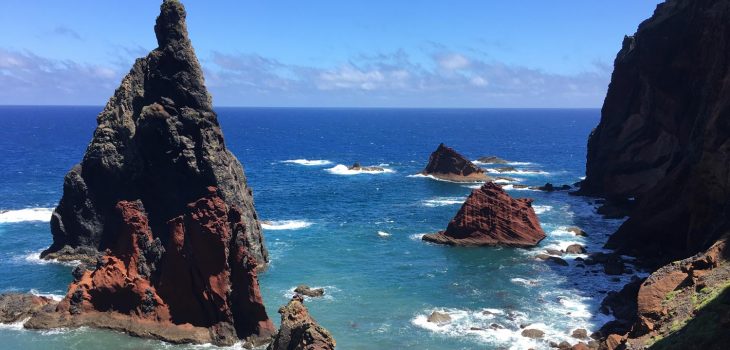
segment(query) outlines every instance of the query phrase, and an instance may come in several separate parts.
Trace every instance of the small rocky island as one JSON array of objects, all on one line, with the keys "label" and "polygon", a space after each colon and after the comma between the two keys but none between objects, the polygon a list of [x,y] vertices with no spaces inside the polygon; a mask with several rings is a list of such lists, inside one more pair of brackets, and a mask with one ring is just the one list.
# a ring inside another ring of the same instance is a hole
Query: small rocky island
[{"label": "small rocky island", "polygon": [[[31,295],[11,294],[0,296],[0,322],[15,322],[27,319],[24,328],[38,329],[90,327],[122,331],[131,335],[179,343],[210,343],[218,345],[232,345],[243,340],[246,347],[269,343],[277,331],[264,308],[256,273],[266,266],[268,258],[253,201],[241,164],[227,148],[204,81],[203,73],[188,36],[183,5],[178,0],[164,0],[154,29],[159,46],[146,57],[138,59],[97,119],[98,126],[81,162],[66,175],[63,196],[52,217],[53,244],[42,256],[62,260],[80,260],[86,262],[73,270],[73,279],[64,298],[59,302]],[[293,346],[300,349],[330,349],[326,347]],[[310,327],[316,327],[312,318],[307,318]],[[302,305],[296,312],[306,312]]]},{"label": "small rocky island", "polygon": [[348,170],[354,171],[373,172],[385,172],[385,168],[378,166],[362,166],[359,162],[355,162],[352,166],[348,167]]},{"label": "small rocky island", "polygon": [[482,182],[491,180],[484,170],[477,166],[453,149],[441,143],[435,151],[430,156],[428,164],[421,174],[431,176],[438,179],[456,182]]},{"label": "small rocky island", "polygon": [[546,237],[544,232],[531,205],[533,199],[514,199],[498,185],[488,182],[480,188],[473,191],[444,231],[433,234],[424,235],[422,239],[429,242],[449,245],[466,246],[492,246],[533,247]]}]

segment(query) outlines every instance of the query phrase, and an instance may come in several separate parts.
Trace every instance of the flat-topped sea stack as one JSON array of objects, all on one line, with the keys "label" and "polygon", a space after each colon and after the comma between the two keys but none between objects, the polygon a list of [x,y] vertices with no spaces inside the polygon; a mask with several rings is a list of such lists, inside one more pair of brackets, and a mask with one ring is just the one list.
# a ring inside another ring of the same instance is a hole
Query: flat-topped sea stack
[{"label": "flat-topped sea stack", "polygon": [[178,343],[211,343],[228,346],[244,338],[252,346],[267,342],[275,329],[264,308],[257,279],[257,270],[265,265],[267,256],[251,194],[241,164],[227,149],[205,85],[201,69],[187,35],[184,7],[177,0],[165,0],[155,27],[159,46],[146,57],[138,59],[97,119],[98,127],[82,161],[67,174],[64,184],[64,194],[52,217],[53,244],[44,254],[45,258],[90,260],[89,269],[77,267],[65,298],[52,309],[37,313],[25,324],[26,328],[42,329],[85,326],[123,331],[130,334]]},{"label": "flat-topped sea stack", "polygon": [[477,166],[453,149],[441,143],[436,150],[431,155],[428,163],[426,167],[421,173],[423,175],[428,175],[438,179],[456,182],[484,182],[492,179],[483,170]]},{"label": "flat-topped sea stack", "polygon": [[[84,260],[93,264],[97,254],[112,246],[117,239],[117,203],[123,200],[142,201],[153,232],[167,232],[168,221],[183,214],[187,205],[206,195],[208,186],[216,187],[221,197],[229,207],[238,209],[242,216],[241,241],[262,268],[268,259],[252,198],[241,164],[227,148],[205,84],[203,74],[188,36],[183,5],[176,1],[165,1],[154,29],[159,46],[146,57],[138,59],[97,118],[98,126],[81,162],[73,167],[65,177],[62,197],[51,218],[52,246],[42,253],[42,257],[63,260]],[[160,236],[165,244],[168,237]]]},{"label": "flat-topped sea stack", "polygon": [[423,240],[435,243],[459,246],[490,246],[533,247],[546,237],[532,206],[532,199],[514,199],[498,185],[489,182],[472,192],[445,230],[437,233],[424,235]]}]

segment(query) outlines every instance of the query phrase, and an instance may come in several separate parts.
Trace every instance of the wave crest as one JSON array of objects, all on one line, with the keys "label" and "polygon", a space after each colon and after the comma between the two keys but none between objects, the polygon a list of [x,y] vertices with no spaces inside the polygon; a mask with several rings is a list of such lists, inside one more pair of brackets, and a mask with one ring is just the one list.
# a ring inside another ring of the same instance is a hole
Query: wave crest
[{"label": "wave crest", "polygon": [[306,166],[320,166],[332,164],[332,162],[328,160],[319,160],[299,159],[295,159],[291,160],[286,160],[281,162],[283,163],[296,164]]},{"label": "wave crest", "polygon": [[34,221],[45,222],[49,222],[51,218],[53,212],[53,208],[26,208],[26,209],[3,211],[5,212],[0,212],[0,223],[9,223],[30,222]]},{"label": "wave crest", "polygon": [[330,173],[338,175],[347,175],[370,174],[394,173],[394,170],[387,168],[383,168],[383,170],[352,170],[347,166],[342,164],[338,164],[332,168],[324,169]]},{"label": "wave crest", "polygon": [[295,230],[310,227],[313,223],[307,221],[301,220],[280,220],[278,221],[261,221],[261,227],[265,230]]}]

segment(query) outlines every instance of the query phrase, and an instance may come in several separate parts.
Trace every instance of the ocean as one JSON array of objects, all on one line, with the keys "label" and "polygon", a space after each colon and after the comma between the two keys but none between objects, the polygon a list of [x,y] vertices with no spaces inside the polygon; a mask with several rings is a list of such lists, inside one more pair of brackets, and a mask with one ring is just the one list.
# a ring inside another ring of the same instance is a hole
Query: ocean
[{"label": "ocean", "polygon": [[[574,259],[582,255],[567,255],[568,267],[537,261],[534,256],[548,248],[565,247],[573,242],[585,245],[589,252],[597,252],[622,221],[604,219],[595,213],[594,200],[561,192],[550,193],[506,187],[513,197],[530,197],[548,237],[535,249],[443,247],[420,241],[421,235],[444,229],[475,185],[450,183],[413,175],[424,168],[432,151],[442,142],[471,159],[492,154],[511,161],[516,171],[502,175],[515,178],[521,185],[574,184],[584,175],[587,136],[601,117],[598,109],[308,109],[286,108],[217,108],[227,146],[243,164],[259,215],[265,222],[265,237],[272,263],[259,277],[269,317],[279,324],[278,308],[288,301],[298,283],[325,288],[325,297],[305,300],[313,317],[333,334],[340,349],[548,349],[548,340],[578,342],[569,335],[577,327],[593,331],[611,318],[597,311],[601,300],[608,291],[620,289],[630,276],[605,276],[599,266],[579,267]],[[38,260],[38,254],[51,243],[49,215],[61,196],[64,174],[81,159],[96,125],[95,117],[102,107],[4,107],[0,109],[0,292],[19,291],[62,297],[71,278],[72,265]],[[173,345],[93,329],[30,331],[18,324],[0,326],[0,349],[186,349],[206,346]],[[375,174],[349,171],[345,168],[355,162],[384,167],[389,171]],[[425,320],[432,311],[448,311],[454,320],[440,327]],[[525,325],[545,331],[545,340],[533,340],[519,335]],[[576,225],[588,232],[588,237],[576,237],[565,229]]]}]

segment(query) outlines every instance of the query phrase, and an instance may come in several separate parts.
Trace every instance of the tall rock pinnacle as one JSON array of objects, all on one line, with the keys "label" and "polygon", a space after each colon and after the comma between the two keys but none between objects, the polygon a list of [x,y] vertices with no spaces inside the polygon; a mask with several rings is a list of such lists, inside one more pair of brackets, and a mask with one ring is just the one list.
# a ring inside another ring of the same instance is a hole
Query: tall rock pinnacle
[{"label": "tall rock pinnacle", "polygon": [[[216,187],[227,205],[239,209],[243,215],[240,239],[261,268],[269,260],[252,198],[242,167],[236,157],[227,150],[204,80],[202,71],[188,37],[185,21],[186,13],[182,4],[175,0],[166,0],[163,4],[155,28],[159,46],[145,58],[137,59],[133,67],[97,118],[98,125],[81,163],[73,167],[65,177],[63,197],[52,215],[51,226],[54,244],[41,255],[46,258],[93,261],[95,256],[115,242],[115,207],[120,200],[141,200],[154,232],[165,232],[168,221],[182,214],[187,204],[205,195],[209,186]],[[169,237],[156,235],[164,244]]]}]

